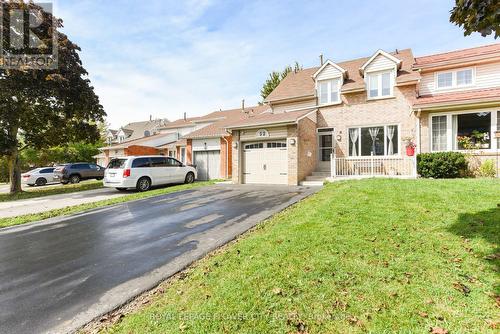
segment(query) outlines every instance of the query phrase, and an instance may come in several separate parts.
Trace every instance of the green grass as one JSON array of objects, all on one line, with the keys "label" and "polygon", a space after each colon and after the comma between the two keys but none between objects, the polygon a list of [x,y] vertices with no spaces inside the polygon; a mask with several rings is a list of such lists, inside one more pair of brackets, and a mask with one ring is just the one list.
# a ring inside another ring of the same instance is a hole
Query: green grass
[{"label": "green grass", "polygon": [[23,224],[50,218],[77,213],[88,210],[126,202],[160,195],[183,190],[185,190],[213,184],[217,181],[213,180],[211,181],[198,182],[190,184],[176,185],[167,187],[159,188],[145,192],[135,192],[120,197],[89,203],[58,209],[35,214],[31,214],[7,218],[0,218],[0,228]]},{"label": "green grass", "polygon": [[75,184],[71,184],[60,186],[50,186],[38,187],[30,189],[17,194],[11,195],[7,193],[3,194],[0,194],[0,202],[12,201],[26,199],[48,196],[90,190],[101,188],[103,187],[103,181],[87,181],[81,183]]},{"label": "green grass", "polygon": [[500,182],[492,179],[432,180],[402,180],[372,179],[329,184],[318,193],[270,219],[228,246],[188,268],[184,274],[164,283],[150,301],[106,331],[110,333],[296,333],[428,333],[430,327],[441,327],[452,333],[493,333],[492,324],[500,320],[495,300],[499,290]]}]

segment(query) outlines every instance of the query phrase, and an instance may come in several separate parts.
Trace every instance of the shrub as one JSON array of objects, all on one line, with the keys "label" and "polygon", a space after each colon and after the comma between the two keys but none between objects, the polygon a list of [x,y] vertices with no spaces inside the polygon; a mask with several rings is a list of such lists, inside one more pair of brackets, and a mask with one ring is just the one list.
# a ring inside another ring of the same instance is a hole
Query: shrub
[{"label": "shrub", "polygon": [[495,165],[493,160],[485,160],[480,166],[477,171],[476,176],[481,177],[495,177],[496,175]]},{"label": "shrub", "polygon": [[417,155],[417,170],[419,175],[426,178],[450,178],[465,177],[467,174],[468,164],[465,155],[459,152],[438,152],[434,153],[425,153]]}]

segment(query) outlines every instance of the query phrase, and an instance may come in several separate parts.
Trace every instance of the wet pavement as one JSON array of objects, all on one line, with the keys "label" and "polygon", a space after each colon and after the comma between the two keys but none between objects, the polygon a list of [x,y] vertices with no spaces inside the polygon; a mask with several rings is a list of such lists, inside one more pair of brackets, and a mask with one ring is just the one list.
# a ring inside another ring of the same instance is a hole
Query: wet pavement
[{"label": "wet pavement", "polygon": [[231,185],[214,185],[135,201],[64,218],[60,218],[0,230],[0,333],[61,333],[73,331],[96,317],[117,307],[136,295],[151,288],[210,251],[233,239],[259,222],[318,190],[312,187]]}]

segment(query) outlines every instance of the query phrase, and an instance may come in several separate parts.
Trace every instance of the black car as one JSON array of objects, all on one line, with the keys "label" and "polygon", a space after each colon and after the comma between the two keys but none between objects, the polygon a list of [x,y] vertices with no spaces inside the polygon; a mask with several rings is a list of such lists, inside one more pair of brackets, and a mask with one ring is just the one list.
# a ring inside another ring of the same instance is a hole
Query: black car
[{"label": "black car", "polygon": [[104,174],[105,168],[96,164],[92,163],[71,163],[56,167],[54,171],[54,175],[55,179],[64,184],[71,183],[78,183],[82,180],[93,179],[101,180],[104,178]]}]

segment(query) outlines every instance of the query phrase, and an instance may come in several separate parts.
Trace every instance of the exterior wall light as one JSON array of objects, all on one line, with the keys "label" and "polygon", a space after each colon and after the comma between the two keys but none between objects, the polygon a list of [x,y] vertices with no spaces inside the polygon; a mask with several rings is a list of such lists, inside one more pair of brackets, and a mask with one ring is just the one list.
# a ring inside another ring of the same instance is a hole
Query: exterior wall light
[{"label": "exterior wall light", "polygon": [[295,145],[296,144],[296,140],[294,139],[290,139],[290,145]]},{"label": "exterior wall light", "polygon": [[239,148],[238,147],[238,141],[237,143],[236,141],[232,143],[232,147],[235,149]]},{"label": "exterior wall light", "polygon": [[342,136],[341,135],[337,135],[336,137],[337,141],[341,142],[340,141],[342,140]]}]

